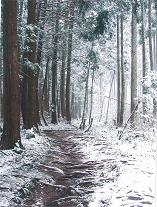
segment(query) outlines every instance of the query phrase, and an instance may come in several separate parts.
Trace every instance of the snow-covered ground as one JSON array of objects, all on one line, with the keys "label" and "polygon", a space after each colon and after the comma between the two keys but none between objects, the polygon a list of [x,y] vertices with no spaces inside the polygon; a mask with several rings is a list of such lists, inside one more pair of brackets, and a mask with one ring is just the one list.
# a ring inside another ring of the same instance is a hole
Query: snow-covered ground
[{"label": "snow-covered ground", "polygon": [[117,130],[114,128],[106,128],[104,125],[100,126],[96,125],[91,133],[94,134],[95,139],[91,140],[86,146],[84,150],[88,155],[90,159],[98,160],[111,161],[109,163],[111,170],[109,171],[106,167],[102,171],[98,171],[98,177],[105,176],[106,180],[103,186],[94,188],[96,189],[89,207],[103,207],[103,203],[107,202],[109,204],[105,206],[116,207],[124,206],[128,207],[132,207],[157,206],[155,199],[156,195],[156,175],[157,171],[156,150],[157,130],[154,128],[152,128],[144,132],[145,131],[126,132],[122,138],[122,140],[118,140],[117,135]]},{"label": "snow-covered ground", "polygon": [[22,150],[18,148],[18,147],[12,150],[10,150],[0,151],[0,206],[2,207],[7,206],[11,206],[11,201],[16,198],[16,194],[18,194],[18,190],[19,190],[31,182],[36,175],[35,169],[33,167],[38,160],[42,159],[42,155],[43,155],[47,148],[47,143],[45,138],[41,136],[35,135],[35,138],[27,139],[28,134],[32,133],[33,130],[22,131],[22,142],[26,150]]},{"label": "snow-covered ground", "polygon": [[[117,207],[125,206],[128,207],[143,207],[150,206],[154,207],[157,206],[155,202],[156,164],[156,148],[157,132],[155,128],[143,131],[133,132],[126,131],[121,140],[118,140],[117,135],[117,129],[98,124],[93,126],[90,132],[84,133],[80,136],[71,136],[68,138],[78,144],[76,146],[73,150],[77,150],[77,148],[81,146],[81,150],[85,155],[85,161],[90,161],[100,163],[99,167],[96,171],[95,175],[95,182],[102,180],[101,185],[94,187],[93,186],[94,192],[88,207],[106,207],[104,206]],[[54,183],[53,178],[44,174],[38,172],[36,166],[43,158],[45,154],[49,149],[51,144],[48,137],[44,136],[42,132],[40,136],[35,133],[35,137],[30,138],[30,133],[33,134],[33,131],[22,131],[22,140],[25,150],[22,150],[16,147],[14,150],[0,151],[0,207],[11,206],[12,199],[20,199],[17,195],[21,193],[21,189],[28,189],[28,185],[33,185],[33,179],[38,179]],[[73,129],[75,128],[65,124],[60,124],[57,126],[51,125],[48,127],[42,127],[42,129],[48,130],[52,129],[57,130],[64,130]]]},{"label": "snow-covered ground", "polygon": [[38,179],[50,182],[53,182],[53,178],[44,174],[38,172],[37,166],[44,157],[44,156],[51,146],[50,145],[49,138],[45,136],[42,132],[42,130],[65,130],[74,129],[70,125],[62,123],[58,125],[53,125],[51,124],[47,127],[41,127],[41,135],[37,134],[33,129],[29,130],[22,130],[21,135],[22,143],[25,149],[21,149],[18,147],[16,147],[12,150],[8,150],[0,151],[0,207],[12,206],[12,201],[16,199],[16,203],[20,202],[24,194],[29,194],[29,192],[23,192],[23,188],[25,191],[33,185],[34,179]]}]

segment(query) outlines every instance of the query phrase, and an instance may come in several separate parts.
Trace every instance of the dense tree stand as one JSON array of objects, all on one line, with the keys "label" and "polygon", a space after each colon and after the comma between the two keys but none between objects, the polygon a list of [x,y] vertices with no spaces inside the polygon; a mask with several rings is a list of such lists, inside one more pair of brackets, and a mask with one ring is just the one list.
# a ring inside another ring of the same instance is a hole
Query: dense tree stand
[{"label": "dense tree stand", "polygon": [[154,180],[156,169],[156,164],[157,116],[157,0],[121,0],[117,1],[103,0],[0,0],[1,15],[0,40],[0,185],[0,207],[30,206],[57,207],[106,207],[155,206],[155,190]]}]

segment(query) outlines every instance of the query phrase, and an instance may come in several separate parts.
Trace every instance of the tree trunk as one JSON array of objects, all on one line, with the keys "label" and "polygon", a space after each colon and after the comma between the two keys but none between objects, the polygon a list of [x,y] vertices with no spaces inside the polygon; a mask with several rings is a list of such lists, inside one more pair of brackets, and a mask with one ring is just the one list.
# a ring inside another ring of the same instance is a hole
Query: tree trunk
[{"label": "tree trunk", "polygon": [[115,75],[115,71],[114,70],[113,76],[111,82],[109,94],[107,107],[106,116],[105,124],[107,124],[108,118],[108,114],[110,101],[112,89],[113,84]]},{"label": "tree trunk", "polygon": [[125,87],[124,74],[124,56],[123,52],[124,54],[123,49],[124,51],[123,46],[124,45],[123,38],[123,14],[121,14],[121,23],[120,27],[121,33],[121,94],[120,103],[121,101],[120,106],[120,126],[124,125],[123,124],[124,110],[124,101],[125,93],[124,95],[125,91]]},{"label": "tree trunk", "polygon": [[[154,46],[153,54],[154,60],[153,58],[154,65],[153,63],[154,68],[153,69],[155,72],[156,68],[156,43],[157,45],[156,40],[156,34],[154,34],[153,37],[153,48]],[[155,97],[153,99],[153,117],[156,118],[157,118],[157,98],[155,94]],[[156,92],[157,85],[155,84],[157,83],[153,83],[153,87]]]},{"label": "tree trunk", "polygon": [[153,61],[154,65],[153,63],[154,67],[154,70],[156,70],[156,33],[153,33]]},{"label": "tree trunk", "polygon": [[[137,0],[133,3],[132,4],[132,14],[131,31],[131,115],[134,110],[137,104]],[[131,121],[133,128],[136,124],[137,118],[137,114],[135,112],[131,118]]]},{"label": "tree trunk", "polygon": [[[39,27],[40,31],[39,29],[38,40],[37,56],[37,62],[40,66],[41,64],[42,52],[43,44],[44,32],[46,17],[47,4],[47,0],[44,0],[43,6],[41,6],[41,2],[42,4],[41,0],[40,1],[39,3],[40,5],[38,9],[38,17]],[[41,19],[43,20],[40,20]]]},{"label": "tree trunk", "polygon": [[[66,49],[67,45],[65,33],[63,36],[63,42],[62,55],[62,59],[61,74],[60,89],[60,103],[61,113],[61,117],[64,119],[66,115],[65,99],[65,71],[66,63],[65,65],[66,57]],[[64,31],[66,31],[67,27],[67,22],[65,19],[64,26]]]},{"label": "tree trunk", "polygon": [[[41,70],[42,55],[43,43],[44,34],[44,30],[46,18],[47,2],[47,0],[44,0],[43,4],[42,5],[42,0],[39,0],[38,5],[38,14],[37,21],[39,25],[38,39],[37,52],[37,63],[40,67]],[[38,111],[39,111],[40,107],[39,101],[41,102],[43,101],[39,98],[43,96],[39,94],[42,94],[42,89],[41,84],[38,83],[39,76],[41,79],[42,77],[43,72],[38,70],[38,73],[36,79],[36,92],[37,106],[36,106]],[[38,117],[37,118],[39,124],[40,122],[40,117],[38,112]]]},{"label": "tree trunk", "polygon": [[[156,53],[155,60],[156,60],[154,64],[155,64],[154,69],[157,70],[157,25],[156,23],[156,28],[155,32],[156,36],[156,43],[155,47],[156,49]],[[155,0],[155,19],[157,23],[157,0]]]},{"label": "tree trunk", "polygon": [[85,121],[86,109],[87,102],[88,90],[89,74],[90,67],[88,67],[86,79],[85,93],[84,102],[83,111],[82,116],[82,120],[80,125],[80,129],[84,129],[85,125]]},{"label": "tree trunk", "polygon": [[47,58],[46,67],[45,76],[44,81],[42,93],[41,102],[41,115],[46,126],[47,124],[47,123],[44,117],[44,113],[45,109],[47,112],[47,108],[49,108],[48,93],[48,89],[47,85],[48,81],[48,77],[49,65],[50,59],[49,57]]},{"label": "tree trunk", "polygon": [[149,53],[150,65],[150,69],[153,70],[153,55],[152,40],[152,23],[151,20],[152,22],[152,18],[151,15],[152,17],[151,11],[152,7],[151,9],[152,5],[152,0],[148,0],[148,25],[149,29],[148,30],[149,44]]},{"label": "tree trunk", "polygon": [[19,78],[19,65],[18,58],[19,60],[17,41],[17,2],[16,0],[12,1],[8,1],[4,0],[3,3],[3,58],[4,73],[3,78],[3,87],[4,93],[3,97],[4,103],[4,115],[3,132],[1,140],[1,148],[4,149],[9,149],[14,148],[16,142],[19,142],[21,145],[20,130],[20,98],[19,83],[20,85]]},{"label": "tree trunk", "polygon": [[76,96],[74,98],[74,117],[72,118],[77,119],[78,117],[78,108],[77,104],[78,104],[77,100],[78,100]]},{"label": "tree trunk", "polygon": [[50,107],[50,98],[51,84],[50,85],[51,79],[50,72],[50,68],[48,69],[47,78],[47,91],[46,89],[47,93],[45,96],[45,100],[47,100],[47,106],[46,109],[47,107],[46,111],[48,112],[48,115],[50,115],[50,110],[51,112]]},{"label": "tree trunk", "polygon": [[92,117],[93,105],[93,95],[94,81],[94,71],[95,73],[94,69],[95,70],[93,67],[92,75],[92,79],[91,92],[90,102],[90,106],[89,119],[89,127],[93,119]]},{"label": "tree trunk", "polygon": [[82,107],[81,109],[82,104],[81,99],[79,96],[77,100],[78,106],[77,104],[78,112],[78,117],[80,120],[81,116],[81,111]]},{"label": "tree trunk", "polygon": [[[148,22],[149,30],[148,28],[149,38],[149,51],[150,67],[151,71],[155,70],[154,69],[153,58],[153,53],[152,38],[152,11],[151,13],[152,7],[152,0],[149,0],[148,3]],[[153,97],[153,117],[156,118],[157,112],[157,102],[156,97]],[[156,87],[154,83],[154,82],[153,80],[152,84],[154,91],[156,88]]]},{"label": "tree trunk", "polygon": [[21,56],[22,58],[21,54],[23,51],[23,43],[24,43],[22,35],[22,29],[23,31],[22,27],[23,21],[22,23],[23,18],[24,4],[24,0],[21,0],[19,3],[18,11],[19,9],[18,14],[18,34],[20,34],[18,37],[19,46],[18,44],[19,48],[19,59],[21,63],[22,61],[22,59]]},{"label": "tree trunk", "polygon": [[43,90],[44,90],[43,93],[44,106],[43,110],[44,108],[44,111],[49,112],[49,89],[48,88],[49,82],[48,78],[49,80],[49,68],[50,58],[49,57],[47,58],[46,69],[45,76]]},{"label": "tree trunk", "polygon": [[[154,70],[157,70],[157,26],[156,24],[156,29],[155,34],[156,38],[155,45],[154,45],[156,53],[154,54],[155,56],[154,61],[155,59],[154,66]],[[153,101],[153,105],[154,107],[153,112],[155,119],[157,116],[157,97],[155,97]],[[157,21],[157,0],[155,0],[155,13],[156,11],[155,17],[156,23]],[[155,91],[157,87],[156,83],[154,87],[155,87]]]},{"label": "tree trunk", "polygon": [[71,119],[70,102],[70,91],[71,75],[71,64],[72,52],[72,48],[73,32],[74,16],[74,0],[71,0],[69,4],[70,11],[69,14],[70,15],[69,26],[68,42],[67,51],[67,68],[66,85],[66,119],[68,123],[71,123]]},{"label": "tree trunk", "polygon": [[119,21],[120,23],[119,15],[117,15],[117,125],[119,128],[120,124],[120,116],[121,104],[120,106],[121,102],[121,86],[120,82],[121,82],[120,76],[121,78],[120,67],[120,34],[119,36],[120,32],[120,25]]},{"label": "tree trunk", "polygon": [[36,34],[36,27],[35,29],[36,23],[36,0],[28,0],[28,8],[27,29],[27,37],[25,41],[25,47],[27,47],[30,49],[24,51],[23,60],[24,62],[22,74],[23,74],[22,89],[22,107],[23,124],[25,129],[29,129],[33,127],[34,125],[37,129],[38,127],[39,120],[38,119],[39,115],[39,111],[37,107],[38,96],[37,91],[38,66],[37,68],[36,64],[37,58],[36,47],[37,49],[36,41],[36,37],[32,36],[32,34]]},{"label": "tree trunk", "polygon": [[53,44],[54,46],[52,62],[52,97],[51,114],[51,123],[56,124],[58,123],[57,116],[57,67],[58,59],[57,61],[58,47],[58,41],[59,35],[58,37],[59,29],[59,1],[57,4],[56,14],[55,25],[55,29],[54,44]]},{"label": "tree trunk", "polygon": [[74,118],[75,116],[75,96],[74,89],[74,85],[72,85],[71,96],[71,117]]},{"label": "tree trunk", "polygon": [[142,41],[142,67],[143,83],[143,88],[142,86],[143,96],[144,96],[143,99],[143,114],[145,115],[147,111],[147,98],[146,100],[147,89],[144,82],[145,82],[146,72],[147,74],[146,61],[146,51],[145,36],[145,30],[144,21],[145,23],[144,18],[144,7],[143,0],[140,0],[141,6],[141,22],[142,26],[141,24],[142,28],[141,26],[142,34],[141,33]]},{"label": "tree trunk", "polygon": [[[2,121],[3,115],[3,46],[1,43],[0,48],[0,118]],[[2,26],[3,26],[1,22],[0,33],[0,38],[2,41]],[[3,10],[1,13],[1,17],[3,17],[3,12],[2,14]]]},{"label": "tree trunk", "polygon": [[101,72],[100,77],[100,87],[99,85],[100,90],[99,99],[100,113],[99,122],[101,121],[102,117],[103,106],[102,93],[102,75],[103,75]]}]

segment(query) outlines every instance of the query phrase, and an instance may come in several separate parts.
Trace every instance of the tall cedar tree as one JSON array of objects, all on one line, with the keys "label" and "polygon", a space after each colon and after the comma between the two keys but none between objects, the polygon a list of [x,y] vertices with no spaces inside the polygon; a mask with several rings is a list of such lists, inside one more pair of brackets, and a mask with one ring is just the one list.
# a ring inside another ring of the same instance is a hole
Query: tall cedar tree
[{"label": "tall cedar tree", "polygon": [[[37,19],[39,31],[38,34],[38,38],[37,55],[37,62],[40,67],[41,67],[42,60],[43,42],[45,36],[44,31],[46,21],[47,9],[48,4],[47,0],[40,0],[38,6]],[[43,117],[44,114],[43,113],[45,105],[43,101],[44,96],[48,95],[47,94],[47,81],[45,84],[44,89],[44,93],[43,95],[42,83],[38,84],[38,79],[37,77],[36,87],[38,91],[37,90],[36,96],[37,94],[37,99],[39,98],[39,101],[37,101],[37,108],[38,112],[40,107],[41,112],[41,116]],[[40,74],[38,69],[38,75],[37,75],[41,80],[43,73],[43,71],[40,72]],[[38,121],[40,124],[40,117],[38,117]],[[49,103],[47,99],[47,103],[46,105],[47,107]],[[39,103],[40,101],[40,105],[39,107]],[[48,74],[47,72],[46,74]],[[38,86],[39,84],[39,88]],[[38,96],[39,93],[39,97]],[[47,111],[47,108],[46,109]],[[38,114],[39,116],[39,113]]]},{"label": "tall cedar tree", "polygon": [[[134,0],[136,1],[132,3],[132,14],[131,31],[131,113],[133,113],[136,107],[137,103],[137,4],[138,6],[137,0]],[[131,122],[133,127],[135,126],[136,120],[136,113],[134,113],[134,114],[131,118]]]},{"label": "tall cedar tree", "polygon": [[66,86],[66,119],[69,124],[71,122],[71,118],[70,103],[70,90],[71,74],[71,66],[72,50],[72,46],[73,34],[74,18],[74,12],[75,0],[71,0],[69,4],[69,10],[70,8],[69,15],[69,31],[68,38],[67,55],[67,69]]},{"label": "tall cedar tree", "polygon": [[[153,55],[153,51],[152,36],[152,0],[149,0],[148,3],[148,24],[149,30],[148,28],[149,42],[149,52],[150,68],[152,72],[154,69]],[[155,119],[157,116],[157,101],[155,97],[153,99],[153,115]],[[152,85],[154,90],[156,90],[156,87],[154,81],[152,81]]]},{"label": "tall cedar tree", "polygon": [[121,89],[120,80],[121,82],[120,78],[121,76],[120,65],[120,19],[118,14],[117,17],[117,126],[120,126],[120,118],[121,102]]},{"label": "tall cedar tree", "polygon": [[27,37],[25,41],[25,50],[23,56],[23,60],[24,62],[23,67],[23,71],[22,92],[22,108],[23,124],[25,129],[29,129],[33,127],[34,125],[36,128],[39,122],[39,116],[38,99],[37,91],[38,91],[37,87],[38,75],[38,67],[36,64],[37,60],[37,56],[36,31],[36,27],[35,29],[36,23],[36,8],[37,4],[36,0],[28,0],[28,8],[27,29]]},{"label": "tall cedar tree", "polygon": [[45,109],[48,113],[49,107],[49,103],[48,92],[49,94],[48,87],[48,81],[49,65],[50,59],[48,56],[46,63],[46,68],[44,81],[42,90],[41,101],[41,116],[43,120],[45,125],[47,126],[47,124],[46,120],[44,116],[44,111]]},{"label": "tall cedar tree", "polygon": [[54,47],[52,61],[52,69],[51,67],[52,71],[52,97],[51,114],[52,112],[51,117],[51,123],[56,124],[57,124],[58,120],[57,119],[57,66],[58,62],[57,58],[58,52],[58,48],[59,32],[59,16],[60,8],[60,4],[61,3],[57,2],[57,5],[55,17],[55,28],[54,41],[53,43]]},{"label": "tall cedar tree", "polygon": [[[144,11],[144,4],[143,0],[140,0],[141,8],[141,30],[142,46],[142,65],[143,81],[143,95],[146,95],[147,93],[147,89],[144,83],[144,80],[147,73],[146,60],[146,50],[145,35],[145,31],[144,16],[145,18]],[[147,110],[146,96],[145,98],[144,96],[143,101],[143,114],[146,114]]]},{"label": "tall cedar tree", "polygon": [[120,21],[121,19],[120,23],[121,37],[121,101],[120,108],[121,106],[120,113],[121,111],[120,116],[120,127],[123,123],[124,111],[124,104],[125,88],[124,73],[124,40],[123,42],[124,36],[123,38],[124,34],[123,36],[124,31],[123,24],[124,19],[122,18],[124,18],[122,13],[121,12]]},{"label": "tall cedar tree", "polygon": [[[65,108],[65,75],[66,59],[66,54],[67,50],[66,52],[67,44],[67,39],[65,34],[63,34],[62,41],[62,46],[63,44],[62,51],[62,59],[61,72],[60,87],[60,100],[61,116],[63,118],[65,118],[66,113],[64,112],[66,111]],[[68,25],[66,24],[68,23],[66,17],[66,16],[68,12],[65,12],[64,28],[64,31],[66,31]]]},{"label": "tall cedar tree", "polygon": [[3,0],[3,35],[3,65],[4,69],[3,82],[4,97],[3,95],[4,111],[4,115],[3,132],[1,142],[1,148],[4,149],[9,149],[14,148],[16,142],[17,142],[21,143],[20,132],[20,98],[19,83],[20,85],[19,76],[19,68],[18,57],[17,34],[17,2],[18,1],[14,0],[9,1]]}]

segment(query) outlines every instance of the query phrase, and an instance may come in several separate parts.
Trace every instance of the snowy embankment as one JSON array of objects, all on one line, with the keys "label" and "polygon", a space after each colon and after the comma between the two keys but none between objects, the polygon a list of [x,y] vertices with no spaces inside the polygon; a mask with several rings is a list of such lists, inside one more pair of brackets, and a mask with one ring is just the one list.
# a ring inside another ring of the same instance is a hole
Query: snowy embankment
[{"label": "snowy embankment", "polygon": [[21,189],[25,189],[25,186],[30,185],[34,178],[35,178],[36,174],[35,170],[33,166],[41,159],[43,154],[46,150],[47,145],[45,139],[44,139],[36,134],[34,138],[28,138],[29,136],[34,134],[32,130],[22,131],[22,143],[25,148],[25,150],[19,149],[18,147],[12,150],[10,150],[0,151],[0,187],[0,206],[8,206],[12,205],[10,204],[12,200],[16,199],[17,195],[15,194],[23,194],[25,193],[21,191]]},{"label": "snowy embankment", "polygon": [[84,151],[87,155],[89,160],[103,161],[105,164],[103,169],[97,171],[96,179],[102,178],[103,185],[95,188],[95,192],[92,197],[89,207],[105,207],[103,206],[118,207],[123,206],[130,207],[134,207],[157,206],[155,199],[156,168],[156,148],[157,132],[155,128],[152,128],[147,131],[142,131],[126,132],[122,138],[122,140],[118,140],[117,135],[117,130],[114,128],[107,128],[104,126],[93,126],[93,130],[89,133],[94,135],[94,139],[88,141],[84,148]]},{"label": "snowy embankment", "polygon": [[[51,145],[48,137],[41,133],[40,136],[31,129],[26,131],[24,129],[21,134],[22,138],[22,143],[25,149],[23,150],[17,147],[12,150],[8,150],[0,151],[0,207],[13,206],[12,201],[15,201],[15,203],[19,203],[30,193],[36,179],[44,180],[44,182],[48,181],[49,182],[53,182],[53,178],[44,174],[38,172],[38,163],[43,159],[46,152],[50,149]],[[66,130],[70,128],[70,126],[65,124],[61,124],[57,126],[50,125],[49,127],[42,127],[41,130],[44,129]]]}]

